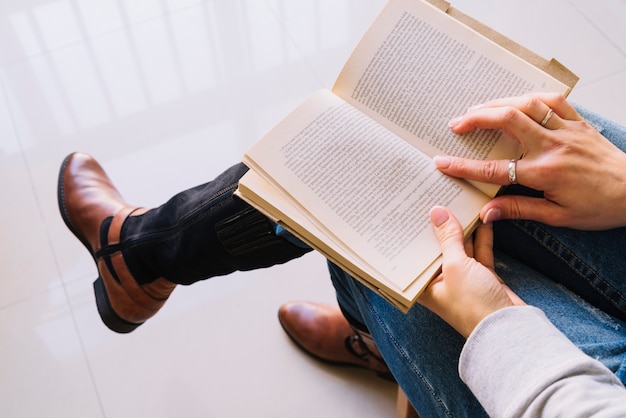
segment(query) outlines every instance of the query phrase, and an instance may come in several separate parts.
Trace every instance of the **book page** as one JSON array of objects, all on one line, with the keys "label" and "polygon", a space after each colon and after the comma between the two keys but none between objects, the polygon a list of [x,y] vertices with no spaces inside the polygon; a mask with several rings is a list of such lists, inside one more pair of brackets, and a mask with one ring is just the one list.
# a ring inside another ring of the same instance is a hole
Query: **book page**
[{"label": "book page", "polygon": [[[449,120],[465,113],[469,107],[493,99],[540,91],[568,92],[569,87],[491,41],[430,4],[417,0],[391,0],[355,50],[336,81],[332,91],[392,130],[431,157],[444,154],[476,159],[501,159],[518,158],[520,154],[519,146],[507,137],[500,141],[501,131],[481,130],[461,136],[453,134],[448,127]],[[482,189],[492,196],[497,190],[497,185]]]},{"label": "book page", "polygon": [[482,206],[488,201],[488,197],[466,183],[441,174],[430,158],[329,91],[321,91],[306,101],[246,153],[243,161],[284,194],[331,236],[351,249],[355,256],[400,289],[406,289],[440,254],[438,243],[430,225],[428,214],[433,205],[449,206],[465,227],[474,221]]},{"label": "book page", "polygon": [[368,265],[361,262],[360,258],[355,258],[351,249],[329,235],[273,186],[264,180],[254,171],[250,169],[240,180],[238,190],[234,193],[242,198],[303,241],[323,254],[328,259],[366,286],[378,293],[405,313],[412,306],[428,283],[439,273],[441,264],[441,256],[434,260],[430,266],[405,289],[400,289],[393,283],[382,277]]}]

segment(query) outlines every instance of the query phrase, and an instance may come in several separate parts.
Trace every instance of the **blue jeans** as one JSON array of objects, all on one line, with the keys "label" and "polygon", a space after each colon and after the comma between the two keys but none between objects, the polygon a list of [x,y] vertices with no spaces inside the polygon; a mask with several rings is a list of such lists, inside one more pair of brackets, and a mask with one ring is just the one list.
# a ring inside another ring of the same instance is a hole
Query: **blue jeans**
[{"label": "blue jeans", "polygon": [[[597,232],[586,232],[551,227],[530,221],[503,221],[494,226],[495,240],[496,270],[508,285],[527,303],[541,308],[555,325],[575,344],[589,355],[600,360],[626,384],[626,259],[626,228]],[[425,417],[442,416],[486,416],[485,412],[458,375],[458,359],[465,340],[438,317],[418,304],[405,315],[334,265],[329,263],[331,278],[336,289],[338,302],[348,318],[370,332],[393,374],[420,415]],[[626,129],[580,108],[579,112],[606,137],[626,152]],[[523,193],[529,191],[510,189],[510,193]]]}]

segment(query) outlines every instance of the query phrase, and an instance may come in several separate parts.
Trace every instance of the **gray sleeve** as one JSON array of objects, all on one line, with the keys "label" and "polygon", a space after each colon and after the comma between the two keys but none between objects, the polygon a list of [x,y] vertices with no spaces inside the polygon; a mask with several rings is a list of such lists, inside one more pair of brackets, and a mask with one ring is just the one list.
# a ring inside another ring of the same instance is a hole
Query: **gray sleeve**
[{"label": "gray sleeve", "polygon": [[626,417],[626,389],[611,371],[599,362],[587,356],[554,327],[541,310],[528,306],[502,309],[487,317],[479,324],[466,342],[460,357],[459,372],[462,379],[470,388],[491,417],[554,417],[558,416],[577,417]]}]

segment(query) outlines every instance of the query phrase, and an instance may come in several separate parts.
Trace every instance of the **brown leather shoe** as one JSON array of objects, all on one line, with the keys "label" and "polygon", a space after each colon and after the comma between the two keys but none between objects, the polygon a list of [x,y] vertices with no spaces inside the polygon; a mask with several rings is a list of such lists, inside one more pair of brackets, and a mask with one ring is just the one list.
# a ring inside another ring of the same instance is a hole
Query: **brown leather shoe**
[{"label": "brown leather shoe", "polygon": [[379,376],[390,380],[394,380],[389,370],[377,349],[372,338],[369,334],[355,330],[346,319],[338,307],[310,302],[290,302],[280,307],[278,315],[279,321],[288,336],[303,350],[310,355],[320,360],[336,365],[362,367],[376,372]]},{"label": "brown leather shoe", "polygon": [[[66,225],[88,250],[96,262],[99,276],[94,283],[94,288],[98,310],[103,322],[112,330],[121,333],[131,332],[153,315],[162,307],[176,285],[164,279],[158,279],[148,284],[139,285],[127,268],[121,251],[115,247],[120,241],[122,225],[128,216],[135,216],[147,211],[127,204],[97,161],[87,154],[73,153],[64,160],[60,170],[58,185],[58,202],[61,215]],[[101,236],[102,223],[108,218],[112,220],[106,236]]]}]

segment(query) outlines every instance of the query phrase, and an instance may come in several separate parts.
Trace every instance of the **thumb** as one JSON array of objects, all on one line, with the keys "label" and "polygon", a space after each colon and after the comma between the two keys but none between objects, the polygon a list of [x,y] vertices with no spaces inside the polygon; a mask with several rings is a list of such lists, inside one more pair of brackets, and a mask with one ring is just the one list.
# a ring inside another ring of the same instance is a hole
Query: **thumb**
[{"label": "thumb", "polygon": [[537,221],[546,223],[546,214],[554,214],[556,208],[555,204],[544,198],[521,196],[507,195],[498,197],[490,201],[482,208],[480,216],[484,223],[491,223],[499,220],[510,219],[514,220],[521,219]]},{"label": "thumb", "polygon": [[446,263],[446,259],[455,258],[460,255],[466,256],[464,244],[462,228],[458,221],[449,209],[439,206],[434,206],[430,212],[430,218],[443,255],[444,266]]}]

